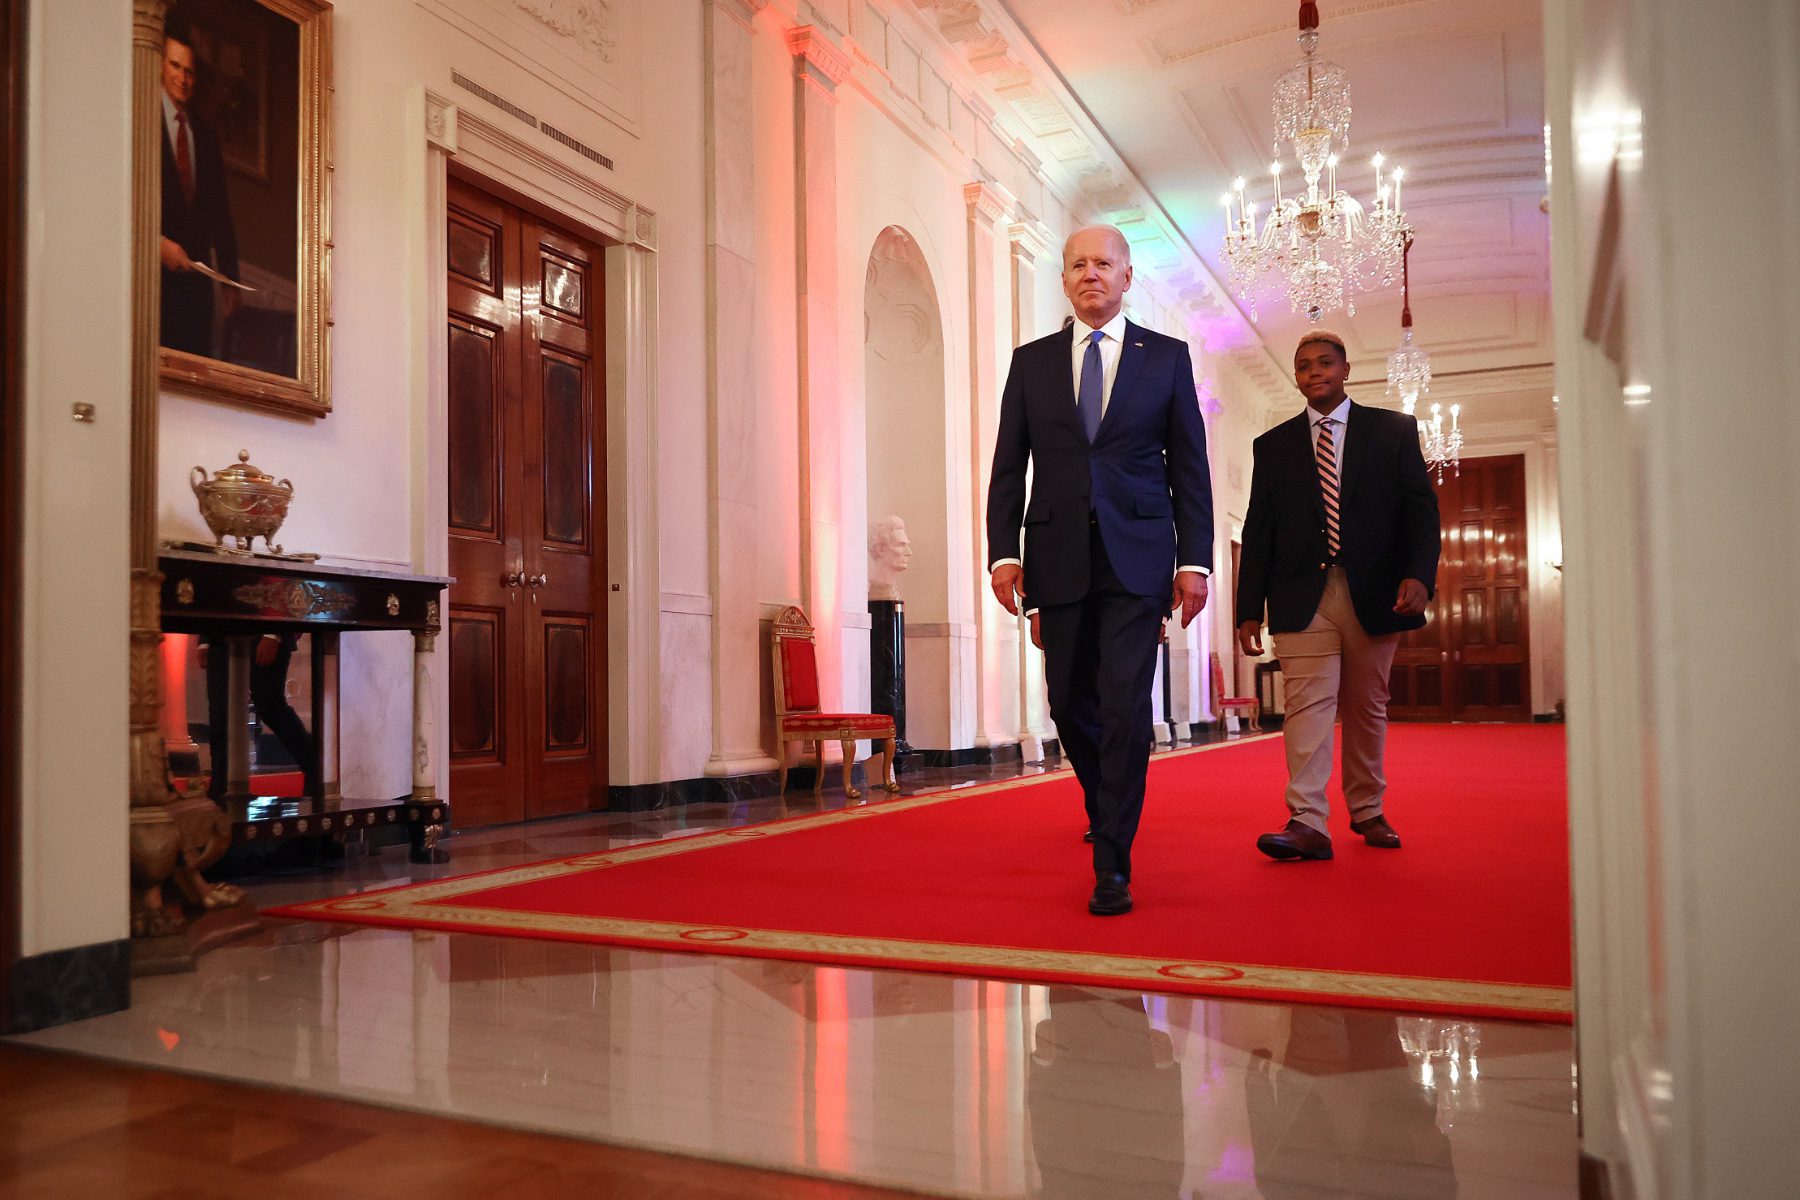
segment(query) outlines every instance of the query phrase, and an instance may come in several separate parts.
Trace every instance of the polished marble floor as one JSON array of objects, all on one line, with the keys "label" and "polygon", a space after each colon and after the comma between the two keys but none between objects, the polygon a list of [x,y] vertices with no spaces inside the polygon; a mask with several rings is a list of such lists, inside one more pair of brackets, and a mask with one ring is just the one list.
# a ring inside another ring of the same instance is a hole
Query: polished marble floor
[{"label": "polished marble floor", "polygon": [[[1567,1027],[1132,993],[420,931],[395,931],[284,921],[204,956],[196,973],[137,979],[129,1011],[28,1035],[21,1043],[501,1125],[949,1196],[1083,1198],[1556,1200],[1577,1195],[1572,1033]],[[448,866],[409,865],[403,849],[245,881],[259,906],[297,901],[786,817],[846,802],[830,791],[733,803],[578,817],[454,836]],[[1017,766],[924,772],[904,778],[909,792],[1017,774]]]}]

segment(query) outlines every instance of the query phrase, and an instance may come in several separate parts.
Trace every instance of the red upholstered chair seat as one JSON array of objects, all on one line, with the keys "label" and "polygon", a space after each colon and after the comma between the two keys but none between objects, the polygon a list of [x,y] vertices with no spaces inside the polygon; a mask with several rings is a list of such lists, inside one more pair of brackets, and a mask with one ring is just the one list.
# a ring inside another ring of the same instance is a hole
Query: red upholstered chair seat
[{"label": "red upholstered chair seat", "polygon": [[890,736],[894,728],[894,718],[880,714],[844,714],[800,713],[783,717],[780,723],[782,731],[791,733],[812,732],[827,732],[843,729],[854,731],[864,738],[872,736]]},{"label": "red upholstered chair seat", "polygon": [[860,798],[861,794],[851,783],[856,742],[868,739],[876,749],[870,761],[872,780],[876,779],[875,766],[879,763],[879,777],[874,786],[891,793],[900,791],[892,769],[897,737],[894,717],[880,713],[820,713],[821,693],[812,625],[800,608],[789,605],[772,622],[777,733],[781,741],[779,789],[785,791],[788,768],[787,743],[791,741],[812,742],[814,747],[815,795],[822,787],[825,742],[834,740],[842,744],[844,788],[849,799]]}]

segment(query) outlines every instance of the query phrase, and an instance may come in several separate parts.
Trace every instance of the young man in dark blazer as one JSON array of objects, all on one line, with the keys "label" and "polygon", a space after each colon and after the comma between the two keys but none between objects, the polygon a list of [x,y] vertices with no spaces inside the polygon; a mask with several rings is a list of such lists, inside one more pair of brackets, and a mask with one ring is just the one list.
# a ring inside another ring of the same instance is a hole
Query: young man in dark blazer
[{"label": "young man in dark blazer", "polygon": [[1258,849],[1278,860],[1321,860],[1333,857],[1325,787],[1330,777],[1334,720],[1343,721],[1343,787],[1354,832],[1375,848],[1400,848],[1400,837],[1384,815],[1384,756],[1390,668],[1401,632],[1422,627],[1435,585],[1440,544],[1438,504],[1419,447],[1416,421],[1405,414],[1354,404],[1345,393],[1350,368],[1341,337],[1318,329],[1301,340],[1295,354],[1295,376],[1308,408],[1255,440],[1251,493],[1243,534],[1236,602],[1239,644],[1246,654],[1260,657],[1264,608],[1283,672],[1289,820],[1283,830],[1259,837]]},{"label": "young man in dark blazer", "polygon": [[[1096,226],[1075,231],[1064,246],[1063,287],[1078,317],[1071,326],[1015,350],[1002,399],[987,509],[991,587],[1006,611],[1017,614],[1017,596],[1028,603],[1033,640],[1044,652],[1050,706],[1061,744],[1081,783],[1088,815],[1096,883],[1088,908],[1095,915],[1121,915],[1132,907],[1130,851],[1142,810],[1152,731],[1151,687],[1165,613],[1180,607],[1184,628],[1204,607],[1212,561],[1212,508],[1205,437],[1188,346],[1126,321],[1120,309],[1132,276],[1128,243],[1115,227]],[[1027,504],[1027,464],[1034,474]]]}]

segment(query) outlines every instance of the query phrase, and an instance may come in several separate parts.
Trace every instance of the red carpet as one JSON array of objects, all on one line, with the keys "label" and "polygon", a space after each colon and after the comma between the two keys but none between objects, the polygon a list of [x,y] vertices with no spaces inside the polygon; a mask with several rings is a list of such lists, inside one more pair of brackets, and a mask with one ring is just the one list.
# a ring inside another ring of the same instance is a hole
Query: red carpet
[{"label": "red carpet", "polygon": [[1255,836],[1282,824],[1285,771],[1280,737],[1177,752],[1153,759],[1148,802],[1134,853],[1134,913],[1101,920],[1084,911],[1091,875],[1079,790],[1069,772],[876,803],[851,809],[273,910],[276,915],[1063,982],[1074,981],[1136,989],[1568,1021],[1571,954],[1563,735],[1558,727],[1398,725],[1390,737],[1388,815],[1406,841],[1402,851],[1374,850],[1350,833],[1334,793],[1335,860],[1278,864],[1255,852]]}]

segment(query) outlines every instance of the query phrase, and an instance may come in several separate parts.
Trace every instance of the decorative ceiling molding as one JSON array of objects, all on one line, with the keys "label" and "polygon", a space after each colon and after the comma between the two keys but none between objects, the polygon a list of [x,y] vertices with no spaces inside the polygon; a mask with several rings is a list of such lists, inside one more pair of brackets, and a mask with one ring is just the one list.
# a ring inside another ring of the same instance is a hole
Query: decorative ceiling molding
[{"label": "decorative ceiling molding", "polygon": [[[1294,19],[1290,17],[1284,21],[1199,44],[1172,48],[1165,40],[1186,31],[1174,30],[1144,39],[1142,44],[1153,66],[1159,69],[1168,69],[1232,47],[1283,34],[1293,37],[1297,28]],[[1328,15],[1333,24],[1345,18],[1371,13],[1438,3],[1442,0],[1364,0],[1360,3],[1332,5]]]},{"label": "decorative ceiling molding", "polygon": [[816,26],[804,25],[790,29],[786,36],[788,47],[796,58],[797,66],[833,90],[847,78],[852,68],[852,59]]},{"label": "decorative ceiling molding", "polygon": [[576,42],[608,63],[615,61],[618,51],[616,0],[512,0],[514,7],[559,36]]},{"label": "decorative ceiling molding", "polygon": [[991,227],[1005,219],[1012,213],[1016,205],[1016,200],[1009,192],[990,181],[977,181],[964,186],[963,193],[970,218]]}]

